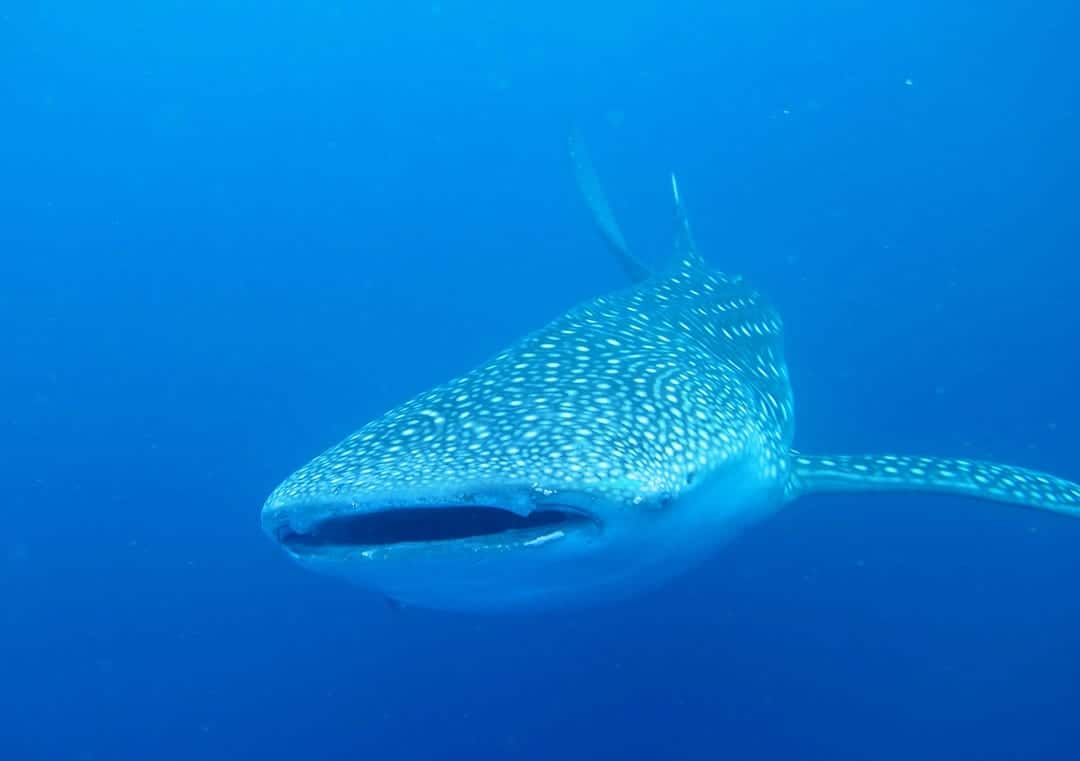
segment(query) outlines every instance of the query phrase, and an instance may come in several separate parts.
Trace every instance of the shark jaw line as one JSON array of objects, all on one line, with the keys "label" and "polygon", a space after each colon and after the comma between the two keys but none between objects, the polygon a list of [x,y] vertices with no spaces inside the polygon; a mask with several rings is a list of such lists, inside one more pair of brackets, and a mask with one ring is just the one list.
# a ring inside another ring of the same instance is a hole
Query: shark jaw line
[{"label": "shark jaw line", "polygon": [[266,525],[266,530],[285,550],[298,559],[309,557],[329,557],[360,554],[387,556],[398,550],[414,552],[426,548],[443,552],[459,548],[473,553],[484,550],[529,549],[554,543],[571,535],[596,537],[602,532],[603,524],[595,515],[573,506],[553,503],[538,504],[527,513],[493,504],[448,501],[444,504],[404,504],[365,509],[348,502],[305,506],[304,512],[322,517],[278,520],[275,525]]}]

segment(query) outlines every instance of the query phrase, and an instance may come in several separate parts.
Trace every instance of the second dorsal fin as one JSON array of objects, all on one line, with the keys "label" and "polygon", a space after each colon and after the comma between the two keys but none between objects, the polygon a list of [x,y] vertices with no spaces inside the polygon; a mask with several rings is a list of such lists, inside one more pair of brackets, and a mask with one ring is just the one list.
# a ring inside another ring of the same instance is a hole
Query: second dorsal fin
[{"label": "second dorsal fin", "polygon": [[687,262],[693,266],[703,265],[703,259],[698,251],[691,232],[689,221],[679,190],[676,177],[673,172],[670,176],[675,210],[675,218],[676,228],[675,233],[674,252],[677,267]]}]

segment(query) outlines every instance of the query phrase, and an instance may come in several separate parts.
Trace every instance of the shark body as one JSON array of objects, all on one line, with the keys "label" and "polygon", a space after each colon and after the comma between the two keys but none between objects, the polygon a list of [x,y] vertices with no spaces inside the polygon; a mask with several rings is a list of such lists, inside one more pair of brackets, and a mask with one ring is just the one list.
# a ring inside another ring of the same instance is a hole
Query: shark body
[{"label": "shark body", "polygon": [[571,144],[578,181],[600,229],[635,284],[577,306],[468,373],[421,394],[372,421],[295,472],[270,495],[262,510],[263,529],[303,566],[358,582],[404,604],[445,609],[495,610],[562,606],[627,596],[679,574],[722,546],[742,529],[805,494],[834,491],[903,491],[949,493],[1052,510],[1080,518],[1080,486],[1044,473],[971,460],[883,455],[812,457],[793,452],[794,414],[779,314],[743,279],[710,270],[696,250],[674,181],[677,221],[676,255],[666,270],[654,274],[630,253],[579,142]]}]

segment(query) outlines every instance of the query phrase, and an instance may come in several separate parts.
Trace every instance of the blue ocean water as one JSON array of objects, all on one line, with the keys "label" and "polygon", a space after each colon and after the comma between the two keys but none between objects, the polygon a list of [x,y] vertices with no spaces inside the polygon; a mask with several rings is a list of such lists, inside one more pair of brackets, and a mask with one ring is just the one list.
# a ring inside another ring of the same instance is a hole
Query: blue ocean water
[{"label": "blue ocean water", "polygon": [[1079,317],[1080,13],[1069,3],[676,0],[578,3],[244,1],[127,3],[42,0],[0,7],[0,450],[4,527],[0,542],[0,757],[7,759],[465,758],[1080,759],[1080,521],[957,499],[906,496],[809,498],[755,528],[699,570],[638,599],[577,612],[485,617],[390,609],[376,596],[292,566],[259,531],[258,510],[269,491],[296,466],[406,396],[463,371],[574,303],[625,283],[578,200],[564,148],[568,131],[580,127],[633,247],[659,263],[672,236],[668,171],[677,172],[700,246],[714,266],[747,275],[784,313],[802,450],[897,451],[999,459],[1080,479]]}]

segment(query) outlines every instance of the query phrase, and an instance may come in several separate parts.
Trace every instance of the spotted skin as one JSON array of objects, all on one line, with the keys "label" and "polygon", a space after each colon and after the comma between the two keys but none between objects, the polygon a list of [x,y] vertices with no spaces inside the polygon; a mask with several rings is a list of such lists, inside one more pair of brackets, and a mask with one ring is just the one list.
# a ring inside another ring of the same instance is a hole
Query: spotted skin
[{"label": "spotted skin", "polygon": [[[599,228],[635,285],[579,305],[467,373],[402,403],[306,464],[275,489],[262,508],[263,529],[303,565],[367,585],[398,601],[449,609],[498,609],[627,595],[680,572],[718,548],[744,526],[807,494],[832,492],[922,492],[960,495],[1080,516],[1080,486],[1051,475],[1012,466],[959,459],[882,455],[808,456],[791,451],[795,419],[779,314],[742,279],[709,270],[696,251],[673,177],[677,230],[674,262],[666,272],[652,275],[628,248],[579,141],[571,147],[579,186]],[[454,521],[476,513],[473,507],[517,514],[530,527],[448,539],[427,534],[385,541],[326,541],[325,529],[339,519],[379,522],[385,515],[431,516],[430,509],[458,510]],[[550,529],[526,522],[552,506],[594,522]]]},{"label": "spotted skin", "polygon": [[741,280],[711,272],[689,257],[670,273],[576,307],[467,374],[417,396],[370,423],[298,471],[272,494],[269,504],[326,499],[347,491],[359,501],[434,484],[463,484],[465,492],[483,492],[486,485],[518,484],[544,493],[586,490],[604,500],[633,505],[656,505],[678,497],[702,473],[708,473],[732,460],[751,457],[761,477],[782,490],[788,471],[788,451],[793,433],[792,397],[782,353],[780,316]]}]

